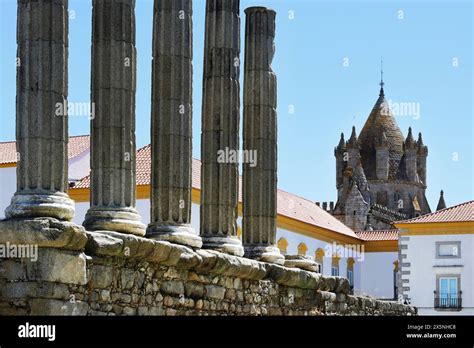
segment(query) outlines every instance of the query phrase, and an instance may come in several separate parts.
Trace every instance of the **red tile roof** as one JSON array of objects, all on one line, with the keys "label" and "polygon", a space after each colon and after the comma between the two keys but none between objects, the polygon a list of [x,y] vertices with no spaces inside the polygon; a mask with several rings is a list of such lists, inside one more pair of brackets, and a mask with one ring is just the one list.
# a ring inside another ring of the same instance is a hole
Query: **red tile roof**
[{"label": "red tile roof", "polygon": [[[68,154],[68,158],[71,159],[79,155],[85,151],[89,149],[89,135],[82,135],[80,136],[71,136],[69,139]],[[16,141],[11,141],[9,142],[0,142],[0,164],[13,164],[17,162],[16,153]]]},{"label": "red tile roof", "polygon": [[407,220],[398,221],[394,224],[400,223],[407,224],[430,223],[462,222],[470,222],[474,221],[474,199],[460,204],[437,211],[429,214],[423,215],[419,217]]},{"label": "red tile roof", "polygon": [[365,241],[397,241],[398,239],[398,230],[396,229],[392,229],[390,230],[377,230],[357,231],[355,232],[357,236],[361,239]]},{"label": "red tile roof", "polygon": [[[348,227],[328,213],[319,207],[313,202],[303,198],[278,189],[277,198],[277,210],[278,214],[290,218],[312,225],[339,233],[351,237],[358,238],[356,234]],[[150,185],[151,161],[151,147],[148,145],[137,151],[136,166],[137,170],[136,177],[136,185]],[[201,163],[198,159],[193,159],[192,168],[192,186],[196,189],[200,189],[200,177]],[[89,188],[90,182],[89,175],[81,180],[75,185],[74,189],[85,188]],[[242,201],[241,191],[239,193],[239,200]]]}]

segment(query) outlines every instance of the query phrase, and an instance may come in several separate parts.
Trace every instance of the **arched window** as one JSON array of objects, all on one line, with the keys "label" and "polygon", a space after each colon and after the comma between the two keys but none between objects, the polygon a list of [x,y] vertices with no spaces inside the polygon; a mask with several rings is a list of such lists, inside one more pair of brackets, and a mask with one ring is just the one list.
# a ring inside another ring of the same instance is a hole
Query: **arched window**
[{"label": "arched window", "polygon": [[354,266],[355,260],[351,257],[347,259],[347,278],[349,281],[350,286],[352,292],[354,285]]},{"label": "arched window", "polygon": [[340,257],[336,255],[332,257],[331,274],[333,276],[339,276],[339,263]]},{"label": "arched window", "polygon": [[323,264],[325,253],[323,249],[322,248],[318,248],[315,253],[315,260],[319,265],[319,272],[322,273],[323,273]]},{"label": "arched window", "polygon": [[299,244],[297,250],[298,248],[298,255],[304,255],[302,256],[306,255],[306,253],[308,249],[308,248],[305,243],[303,243],[303,242]]},{"label": "arched window", "polygon": [[287,253],[288,241],[284,238],[280,238],[277,243],[277,245],[279,249],[282,254],[286,254]]}]

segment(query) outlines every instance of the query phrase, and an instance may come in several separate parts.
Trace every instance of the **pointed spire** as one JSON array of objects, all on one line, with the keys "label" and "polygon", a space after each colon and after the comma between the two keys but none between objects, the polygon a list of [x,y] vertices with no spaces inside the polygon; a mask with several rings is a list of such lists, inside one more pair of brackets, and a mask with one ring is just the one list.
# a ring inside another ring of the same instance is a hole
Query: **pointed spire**
[{"label": "pointed spire", "polygon": [[358,141],[356,133],[355,126],[353,126],[352,129],[351,136],[348,141],[347,143],[347,147],[354,148],[358,148]]},{"label": "pointed spire", "polygon": [[423,143],[422,134],[420,131],[418,135],[417,145],[420,147],[424,145]]},{"label": "pointed spire", "polygon": [[415,144],[415,142],[412,133],[412,129],[413,128],[409,127],[407,138],[406,137],[405,144],[406,148],[414,148]]},{"label": "pointed spire", "polygon": [[342,132],[341,135],[340,140],[338,144],[335,148],[334,151],[334,155],[336,156],[345,152],[346,147],[345,138],[344,140],[344,135]]},{"label": "pointed spire", "polygon": [[383,76],[383,56],[381,59],[381,75],[380,88],[381,86],[379,94],[380,97],[384,97],[384,92],[383,85],[384,87]]},{"label": "pointed spire", "polygon": [[421,132],[420,132],[418,136],[417,144],[418,148],[418,155],[423,156],[427,156],[428,152],[428,150],[427,146],[424,145]]},{"label": "pointed spire", "polygon": [[338,148],[342,148],[346,146],[345,145],[344,133],[341,133],[340,140],[338,146]]},{"label": "pointed spire", "polygon": [[446,208],[446,204],[444,198],[444,194],[443,190],[441,190],[440,195],[439,201],[437,206],[436,211],[438,211],[442,209],[444,209]]}]

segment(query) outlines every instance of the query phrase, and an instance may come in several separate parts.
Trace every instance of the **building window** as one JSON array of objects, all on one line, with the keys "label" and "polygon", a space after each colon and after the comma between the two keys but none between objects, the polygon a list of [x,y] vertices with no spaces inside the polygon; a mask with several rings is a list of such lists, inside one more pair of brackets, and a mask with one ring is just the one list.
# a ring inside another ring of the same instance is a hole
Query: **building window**
[{"label": "building window", "polygon": [[351,290],[351,292],[354,286],[354,266],[355,260],[352,258],[348,258],[347,261],[347,278],[349,282]]},{"label": "building window", "polygon": [[297,248],[298,252],[298,255],[302,255],[302,256],[306,255],[306,253],[308,249],[308,248],[305,243],[300,243]]},{"label": "building window", "polygon": [[349,270],[348,268],[347,273],[347,278],[349,282],[351,289],[353,288],[354,284],[353,274],[353,270]]},{"label": "building window", "polygon": [[457,310],[461,309],[461,296],[462,292],[460,290],[460,275],[439,275],[437,282],[437,291],[435,291],[435,308],[440,309],[452,309]]},{"label": "building window", "polygon": [[460,258],[461,256],[461,243],[460,241],[456,241],[454,242],[436,242],[436,258]]},{"label": "building window", "polygon": [[323,273],[323,265],[325,253],[323,249],[322,248],[318,248],[315,253],[315,260],[319,265],[319,273]]},{"label": "building window", "polygon": [[277,245],[281,253],[285,255],[286,254],[287,254],[288,241],[284,238],[280,238],[277,243]]},{"label": "building window", "polygon": [[339,276],[339,262],[340,258],[338,256],[334,256],[332,259],[331,275],[334,276]]}]

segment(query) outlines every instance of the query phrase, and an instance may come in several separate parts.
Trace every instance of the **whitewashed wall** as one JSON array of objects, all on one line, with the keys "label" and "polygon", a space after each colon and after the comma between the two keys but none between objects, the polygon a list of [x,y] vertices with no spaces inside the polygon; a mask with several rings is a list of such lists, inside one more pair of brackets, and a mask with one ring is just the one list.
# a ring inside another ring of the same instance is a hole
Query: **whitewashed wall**
[{"label": "whitewashed wall", "polygon": [[[426,315],[474,315],[474,294],[473,290],[474,284],[474,235],[470,234],[453,234],[449,235],[431,235],[409,236],[408,241],[402,241],[409,246],[402,252],[408,256],[404,260],[405,263],[410,263],[410,267],[402,270],[409,270],[411,274],[403,276],[409,281],[406,285],[411,289],[406,293],[411,300],[411,304],[419,308],[419,314]],[[438,311],[434,309],[434,292],[436,289],[436,275],[444,275],[449,274],[460,275],[460,289],[462,292],[462,309],[460,312],[452,311]],[[436,259],[436,242],[446,241],[461,242],[461,258],[441,259]]]},{"label": "whitewashed wall", "polygon": [[394,284],[393,277],[394,263],[398,258],[398,252],[371,252],[369,253],[365,253],[365,258],[361,265],[361,271],[360,294],[367,294],[377,298],[394,299]]},{"label": "whitewashed wall", "polygon": [[89,175],[90,169],[90,151],[88,150],[70,160],[69,159],[69,164],[68,173],[69,181],[76,181],[81,179]]},{"label": "whitewashed wall", "polygon": [[16,191],[16,167],[7,167],[5,168],[0,168],[0,217],[1,219],[5,218],[5,210],[10,203],[11,199],[13,195]]}]

